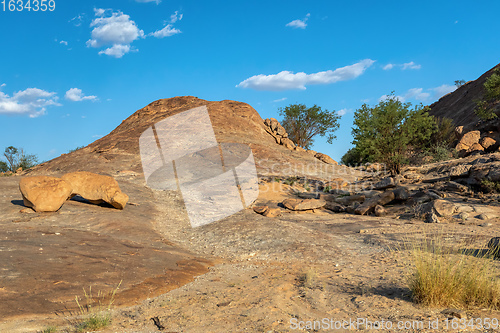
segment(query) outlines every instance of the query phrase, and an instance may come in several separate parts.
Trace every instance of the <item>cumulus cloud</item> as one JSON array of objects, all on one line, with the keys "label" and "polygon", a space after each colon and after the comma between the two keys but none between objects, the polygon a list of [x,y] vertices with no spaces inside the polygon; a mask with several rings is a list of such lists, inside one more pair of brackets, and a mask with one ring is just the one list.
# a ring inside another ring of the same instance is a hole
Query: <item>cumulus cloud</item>
[{"label": "cumulus cloud", "polygon": [[408,63],[398,64],[394,64],[390,63],[382,67],[384,71],[385,70],[390,70],[396,67],[400,68],[402,70],[412,69],[416,70],[421,68],[421,64],[417,64],[412,61]]},{"label": "cumulus cloud", "polygon": [[301,20],[301,19],[294,20],[286,24],[287,27],[297,28],[304,29],[307,27],[307,23],[306,23],[310,16],[310,13],[308,13],[305,18]]},{"label": "cumulus cloud", "polygon": [[108,48],[98,53],[120,58],[131,50],[130,44],[134,41],[140,38],[144,38],[144,34],[143,30],[140,30],[134,21],[130,19],[129,15],[124,14],[120,11],[113,12],[112,10],[107,10],[99,8],[95,8],[94,10],[96,18],[91,22],[90,27],[94,27],[91,33],[91,38],[87,42],[87,47],[99,48],[105,46],[111,46]]},{"label": "cumulus cloud", "polygon": [[66,99],[72,101],[81,101],[88,100],[95,101],[98,99],[97,96],[92,95],[88,96],[84,95],[81,89],[76,88],[72,88],[67,91],[66,90],[65,97]]},{"label": "cumulus cloud", "polygon": [[257,90],[265,90],[276,91],[294,89],[299,89],[306,90],[306,85],[323,84],[327,84],[354,79],[363,74],[366,69],[372,65],[374,61],[370,59],[366,59],[354,64],[333,70],[330,70],[309,74],[303,73],[305,72],[294,73],[290,71],[283,71],[277,74],[267,75],[261,74],[253,76],[239,83],[236,87],[243,88],[249,88]]},{"label": "cumulus cloud", "polygon": [[1,91],[0,92],[0,114],[23,115],[27,115],[33,118],[45,114],[46,108],[49,106],[58,106],[62,105],[57,102],[58,98],[55,92],[50,92],[35,88],[27,88],[26,90],[15,92],[12,97]]},{"label": "cumulus cloud", "polygon": [[173,27],[173,24],[178,21],[182,20],[183,16],[183,14],[179,14],[176,10],[170,17],[170,21],[163,23],[165,24],[164,28],[148,34],[148,36],[152,36],[158,38],[162,38],[171,36],[177,34],[181,33],[181,31],[180,30]]}]

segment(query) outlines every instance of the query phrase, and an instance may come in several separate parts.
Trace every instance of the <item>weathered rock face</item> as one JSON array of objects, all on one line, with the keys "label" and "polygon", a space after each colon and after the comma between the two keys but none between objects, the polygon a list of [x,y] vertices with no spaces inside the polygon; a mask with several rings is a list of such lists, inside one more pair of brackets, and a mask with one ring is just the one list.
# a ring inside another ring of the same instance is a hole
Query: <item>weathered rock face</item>
[{"label": "weathered rock face", "polygon": [[121,191],[119,185],[113,177],[100,175],[82,171],[65,174],[62,179],[71,185],[72,190],[71,195],[79,195],[93,203],[107,202],[117,209],[124,209],[125,206],[129,199],[127,195]]},{"label": "weathered rock face", "polygon": [[478,149],[480,149],[476,146],[478,145],[484,150],[479,144],[479,141],[481,136],[480,131],[471,131],[464,134],[458,143],[455,148],[458,152],[460,156],[464,157],[465,156],[469,153]]},{"label": "weathered rock face", "polygon": [[371,211],[373,209],[378,205],[382,206],[394,200],[395,198],[393,191],[387,191],[380,194],[374,196],[366,201],[355,209],[354,213],[358,215],[364,215]]},{"label": "weathered rock face", "polygon": [[482,138],[480,141],[481,146],[486,150],[493,146],[497,143],[495,139],[485,136],[487,137]]},{"label": "weathered rock face", "polygon": [[23,197],[24,205],[32,208],[37,212],[54,212],[60,209],[60,208],[69,197],[71,195],[72,189],[70,184],[63,180],[58,178],[45,176],[38,176],[34,177],[26,177],[21,179],[19,187]]}]

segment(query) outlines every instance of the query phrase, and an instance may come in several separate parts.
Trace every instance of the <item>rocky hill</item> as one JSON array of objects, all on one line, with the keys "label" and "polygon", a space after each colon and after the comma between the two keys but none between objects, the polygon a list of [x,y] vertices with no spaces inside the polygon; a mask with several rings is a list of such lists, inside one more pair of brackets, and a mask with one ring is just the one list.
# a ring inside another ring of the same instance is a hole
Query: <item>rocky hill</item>
[{"label": "rocky hill", "polygon": [[219,101],[208,101],[190,96],[184,96],[158,100],[135,112],[110,133],[104,137],[83,148],[69,154],[64,154],[57,158],[34,168],[29,174],[45,174],[78,171],[88,171],[113,175],[121,171],[130,171],[142,174],[142,168],[139,149],[139,138],[144,131],[153,125],[166,118],[197,107],[206,106],[209,114],[216,138],[219,143],[239,143],[246,144],[251,148],[254,155],[258,173],[262,175],[303,175],[311,177],[324,178],[331,177],[331,173],[342,172],[347,179],[353,178],[353,170],[338,165],[328,156],[311,151],[307,152],[299,147],[298,148],[285,136],[278,134],[277,124],[271,129],[271,121],[265,122],[254,108],[245,103],[227,100]]},{"label": "rocky hill", "polygon": [[476,103],[475,101],[482,98],[484,94],[484,88],[483,86],[488,77],[492,74],[495,69],[500,67],[500,64],[498,64],[475,80],[470,81],[456,89],[455,91],[444,96],[430,106],[430,114],[437,117],[444,117],[452,119],[456,126],[464,126],[464,130],[467,131],[479,128],[485,124],[480,124],[480,119],[475,115],[474,110]]}]

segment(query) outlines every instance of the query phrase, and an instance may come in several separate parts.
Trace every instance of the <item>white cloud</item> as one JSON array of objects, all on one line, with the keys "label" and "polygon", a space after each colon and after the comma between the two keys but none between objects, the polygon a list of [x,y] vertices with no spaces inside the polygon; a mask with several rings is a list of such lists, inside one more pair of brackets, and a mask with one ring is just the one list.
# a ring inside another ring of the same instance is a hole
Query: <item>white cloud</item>
[{"label": "white cloud", "polygon": [[120,58],[124,55],[130,51],[130,45],[129,45],[116,44],[111,47],[104,50],[99,51],[98,55],[104,54],[118,58]]},{"label": "white cloud", "polygon": [[76,26],[81,26],[82,23],[84,19],[85,15],[84,13],[83,13],[76,16],[70,20],[68,21]]},{"label": "white cloud", "polygon": [[59,43],[67,46],[68,44],[68,42],[63,40],[62,39]]},{"label": "white cloud", "polygon": [[404,97],[406,99],[415,99],[420,101],[424,101],[428,100],[431,94],[427,92],[423,92],[423,88],[412,88],[408,90]]},{"label": "white cloud", "polygon": [[274,103],[282,102],[283,101],[287,100],[287,97],[285,97],[271,101]]},{"label": "white cloud", "polygon": [[352,110],[344,108],[338,111],[337,112],[338,115],[341,116],[342,116],[351,111]]},{"label": "white cloud", "polygon": [[402,66],[402,70],[413,69],[420,69],[422,65],[416,64],[412,61],[408,63],[404,63]]},{"label": "white cloud", "polygon": [[402,64],[395,64],[389,63],[381,68],[384,70],[390,70],[396,67],[400,68],[402,70],[412,69],[416,70],[421,68],[421,65],[417,64],[412,61],[411,62]]},{"label": "white cloud", "polygon": [[99,52],[99,54],[104,54],[118,58],[120,58],[131,50],[130,44],[137,39],[145,37],[143,30],[139,29],[134,21],[130,19],[129,15],[124,14],[120,11],[115,12],[99,8],[95,8],[94,10],[96,18],[91,22],[90,27],[94,27],[91,33],[91,38],[87,42],[87,47],[99,48],[105,46],[110,46],[110,47]]},{"label": "white cloud", "polygon": [[173,28],[171,24],[167,24],[163,29],[155,31],[155,32],[149,34],[149,36],[153,36],[157,38],[162,38],[171,36],[182,32],[179,29]]},{"label": "white cloud", "polygon": [[[412,88],[407,91],[404,95],[401,96],[399,95],[395,97],[402,102],[409,100],[416,100],[422,102],[429,102],[437,100],[443,96],[455,90],[456,86],[449,85],[443,84],[441,86],[424,90],[423,88]],[[384,95],[379,98],[379,102],[385,100],[390,96]]]},{"label": "white cloud", "polygon": [[307,27],[307,23],[306,23],[310,16],[310,13],[308,13],[304,19],[300,20],[301,19],[294,20],[286,24],[287,27],[297,28],[304,29]]},{"label": "white cloud", "polygon": [[97,96],[92,95],[90,96],[85,96],[82,91],[81,89],[75,88],[71,88],[65,93],[65,97],[67,100],[74,101],[80,101],[89,100],[94,101],[98,100]]},{"label": "white cloud", "polygon": [[57,102],[58,98],[55,92],[50,92],[35,88],[28,88],[22,91],[15,92],[12,97],[11,97],[0,90],[0,114],[25,115],[33,118],[44,114],[47,106],[58,106],[62,105]]},{"label": "white cloud", "polygon": [[434,97],[437,99],[441,98],[443,96],[456,90],[458,88],[454,85],[450,85],[444,84],[440,86],[432,89],[434,92],[435,93]]},{"label": "white cloud", "polygon": [[157,38],[162,38],[171,36],[177,34],[181,33],[181,31],[180,30],[173,27],[173,24],[178,21],[182,20],[183,16],[183,14],[179,14],[176,10],[170,17],[169,23],[165,22],[165,27],[152,33],[148,34],[148,36],[153,36]]},{"label": "white cloud", "polygon": [[306,89],[306,85],[321,84],[328,84],[347,80],[354,79],[363,74],[366,69],[372,65],[374,61],[370,59],[365,59],[355,64],[336,69],[311,74],[307,74],[303,72],[295,73],[288,71],[283,71],[277,74],[267,75],[262,74],[253,76],[239,83],[236,87],[243,88],[249,88],[257,90],[267,90],[276,91],[294,89]]},{"label": "white cloud", "polygon": [[175,11],[170,17],[170,23],[173,24],[178,21],[182,20],[183,16],[183,14],[178,14],[178,11]]},{"label": "white cloud", "polygon": [[154,2],[158,5],[160,2],[161,4],[161,0],[135,0],[136,2],[143,3],[147,3]]}]

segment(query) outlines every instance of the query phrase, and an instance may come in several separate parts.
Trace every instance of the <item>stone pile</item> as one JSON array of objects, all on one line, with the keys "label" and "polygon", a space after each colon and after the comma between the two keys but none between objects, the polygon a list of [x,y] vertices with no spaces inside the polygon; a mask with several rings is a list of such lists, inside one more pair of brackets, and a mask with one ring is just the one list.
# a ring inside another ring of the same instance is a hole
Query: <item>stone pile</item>
[{"label": "stone pile", "polygon": [[301,147],[296,145],[289,137],[284,127],[274,118],[266,118],[264,122],[266,132],[270,134],[275,139],[276,143],[283,146],[288,149],[293,150],[300,152],[306,152],[312,155],[324,163],[336,165],[339,164],[327,155],[310,150],[306,150]]},{"label": "stone pile", "polygon": [[498,149],[500,145],[498,143],[498,133],[490,131],[481,133],[481,132],[477,130],[463,133],[463,126],[460,126],[455,129],[455,134],[458,140],[458,142],[455,148],[457,150],[459,157],[465,157],[471,155],[479,154],[483,154],[486,152],[492,152]]},{"label": "stone pile", "polygon": [[24,206],[31,208],[37,212],[54,212],[60,209],[65,201],[77,195],[79,195],[90,202],[96,204],[106,202],[118,209],[123,209],[128,201],[128,196],[122,192],[117,182],[113,177],[100,175],[88,172],[72,172],[64,175],[60,178],[44,176],[26,177],[22,178],[19,185],[20,191],[23,197]]}]

